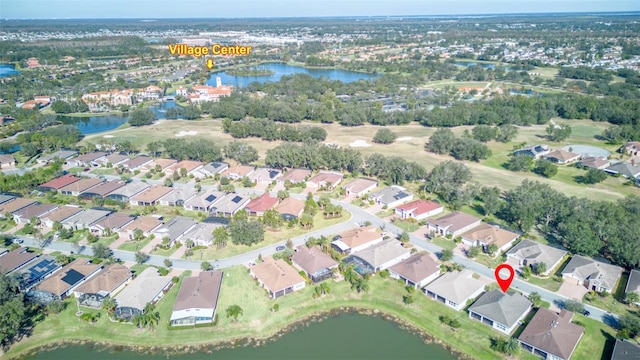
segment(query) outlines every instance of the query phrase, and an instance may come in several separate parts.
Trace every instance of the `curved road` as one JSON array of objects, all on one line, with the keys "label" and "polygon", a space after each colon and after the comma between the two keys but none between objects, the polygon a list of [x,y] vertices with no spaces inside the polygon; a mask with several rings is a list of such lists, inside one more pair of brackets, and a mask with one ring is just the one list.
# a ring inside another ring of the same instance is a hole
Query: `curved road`
[{"label": "curved road", "polygon": [[[400,234],[404,231],[391,223],[387,222],[357,206],[332,199],[332,203],[339,205],[351,213],[351,218],[341,223],[305,234],[291,239],[295,247],[305,243],[308,237],[332,236],[341,232],[358,226],[367,221],[393,234]],[[214,268],[224,268],[248,263],[257,259],[259,255],[266,256],[274,254],[276,246],[285,245],[287,241],[282,241],[276,244],[268,245],[236,256],[210,261]],[[536,292],[540,294],[543,300],[560,306],[569,298],[515,278],[510,286],[526,294]],[[454,255],[453,261],[473,271],[490,279],[494,279],[494,269],[485,266],[465,257]],[[584,308],[591,313],[591,317],[600,321],[613,325],[618,321],[616,316],[601,309],[585,304]],[[424,239],[410,234],[410,241],[417,247],[428,251],[434,254],[440,254],[442,248]],[[174,268],[193,270],[199,270],[202,261],[170,258]],[[74,245],[66,242],[50,241],[43,245],[49,249],[70,253],[75,250]],[[135,262],[135,253],[121,250],[113,249],[114,257]],[[167,257],[155,255],[149,255],[149,260],[145,263],[157,266],[164,266],[164,261]],[[235,191],[240,194],[253,195],[260,195],[265,191],[240,188]],[[35,239],[24,237],[20,237],[27,246],[40,247]],[[87,255],[92,255],[92,248],[81,247],[78,252]],[[160,180],[145,180],[150,184],[162,184]],[[302,199],[307,197],[302,194],[292,194],[290,196]],[[176,183],[173,185],[177,187],[192,186],[187,184]],[[203,189],[211,188],[213,185],[202,185]],[[108,179],[120,179],[116,176],[107,176]]]}]

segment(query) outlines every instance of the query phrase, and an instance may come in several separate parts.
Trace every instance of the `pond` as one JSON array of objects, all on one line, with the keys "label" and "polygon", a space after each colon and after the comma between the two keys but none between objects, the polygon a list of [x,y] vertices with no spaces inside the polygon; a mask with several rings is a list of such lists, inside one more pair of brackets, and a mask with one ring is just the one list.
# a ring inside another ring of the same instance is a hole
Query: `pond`
[{"label": "pond", "polygon": [[342,314],[317,323],[313,323],[307,327],[301,327],[283,336],[277,340],[258,347],[241,347],[233,349],[224,349],[208,354],[204,352],[171,356],[164,354],[147,355],[126,351],[116,352],[100,351],[83,346],[70,346],[51,351],[41,352],[29,359],[34,360],[63,359],[120,360],[148,360],[175,359],[179,360],[230,359],[362,359],[438,359],[445,360],[457,358],[441,346],[433,344],[425,344],[419,336],[403,330],[393,323],[378,317],[350,314]]},{"label": "pond", "polygon": [[[84,135],[92,134],[107,131],[113,130],[128,122],[129,118],[129,113],[123,114],[96,115],[86,116],[73,116],[57,115],[56,119],[64,124],[75,125],[80,131]],[[168,101],[155,104],[149,107],[155,114],[157,118],[164,118],[164,114],[168,108],[179,106],[173,101]]]},{"label": "pond", "polygon": [[236,87],[244,87],[253,82],[257,82],[261,83],[268,82],[278,82],[283,75],[291,75],[301,73],[310,75],[316,78],[324,77],[333,80],[338,80],[346,83],[361,80],[375,79],[378,75],[338,69],[310,69],[299,66],[290,65],[282,63],[267,63],[259,66],[258,69],[271,71],[271,75],[257,76],[245,76],[231,75],[224,71],[212,74],[206,84],[216,86],[216,77],[220,77],[223,85],[232,85]]},{"label": "pond", "polygon": [[15,66],[11,64],[0,64],[0,77],[6,77],[14,75],[20,74],[20,71],[16,70],[15,71]]},{"label": "pond", "polygon": [[472,62],[460,61],[456,61],[458,62],[454,62],[455,65],[469,67],[475,66],[479,66],[486,69],[495,69],[495,65],[493,64],[480,63]]}]

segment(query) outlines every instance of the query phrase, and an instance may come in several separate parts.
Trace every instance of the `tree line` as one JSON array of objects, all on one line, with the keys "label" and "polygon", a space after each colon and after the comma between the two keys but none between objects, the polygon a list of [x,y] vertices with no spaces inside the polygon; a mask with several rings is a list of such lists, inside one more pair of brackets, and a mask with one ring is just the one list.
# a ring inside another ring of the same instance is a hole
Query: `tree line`
[{"label": "tree line", "polygon": [[282,124],[278,124],[271,120],[267,119],[262,119],[248,118],[237,122],[227,118],[224,119],[222,128],[225,133],[229,133],[232,137],[237,138],[257,137],[267,141],[281,140],[293,142],[297,142],[310,140],[317,141],[324,141],[327,136],[326,130],[317,126],[301,126]]}]

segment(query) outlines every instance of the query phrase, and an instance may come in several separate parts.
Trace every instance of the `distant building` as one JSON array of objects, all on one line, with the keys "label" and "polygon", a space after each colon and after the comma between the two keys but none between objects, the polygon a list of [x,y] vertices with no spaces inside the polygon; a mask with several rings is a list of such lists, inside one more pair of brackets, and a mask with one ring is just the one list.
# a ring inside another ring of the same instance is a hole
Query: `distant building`
[{"label": "distant building", "polygon": [[363,178],[354,179],[341,187],[345,189],[347,196],[355,196],[359,198],[377,187],[378,183],[377,181],[370,179]]},{"label": "distant building", "polygon": [[397,186],[391,186],[369,194],[369,200],[373,201],[377,204],[391,208],[400,205],[413,199],[413,194],[408,193],[403,187]]},{"label": "distant building", "polygon": [[559,164],[567,164],[576,161],[580,159],[581,155],[575,153],[562,150],[555,150],[544,156],[546,159]]},{"label": "distant building", "polygon": [[514,151],[513,155],[526,155],[531,157],[535,159],[538,159],[543,157],[551,152],[551,151],[548,146],[544,145],[533,145],[535,146],[531,146],[527,147]]}]

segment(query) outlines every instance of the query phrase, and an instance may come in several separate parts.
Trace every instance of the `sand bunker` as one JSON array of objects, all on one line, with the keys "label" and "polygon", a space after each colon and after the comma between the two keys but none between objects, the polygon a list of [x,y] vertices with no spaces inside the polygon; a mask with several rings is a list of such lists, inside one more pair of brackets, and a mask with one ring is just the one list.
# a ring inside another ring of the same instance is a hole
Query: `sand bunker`
[{"label": "sand bunker", "polygon": [[399,141],[408,141],[413,139],[413,137],[407,136],[403,137],[400,137],[395,140]]},{"label": "sand bunker", "polygon": [[352,147],[369,147],[372,145],[366,142],[368,141],[364,140],[357,140],[349,144]]},{"label": "sand bunker", "polygon": [[102,137],[107,138],[112,138],[115,136],[111,135],[105,135]]},{"label": "sand bunker", "polygon": [[189,136],[193,136],[197,134],[199,132],[195,131],[181,131],[174,136],[178,137]]}]

